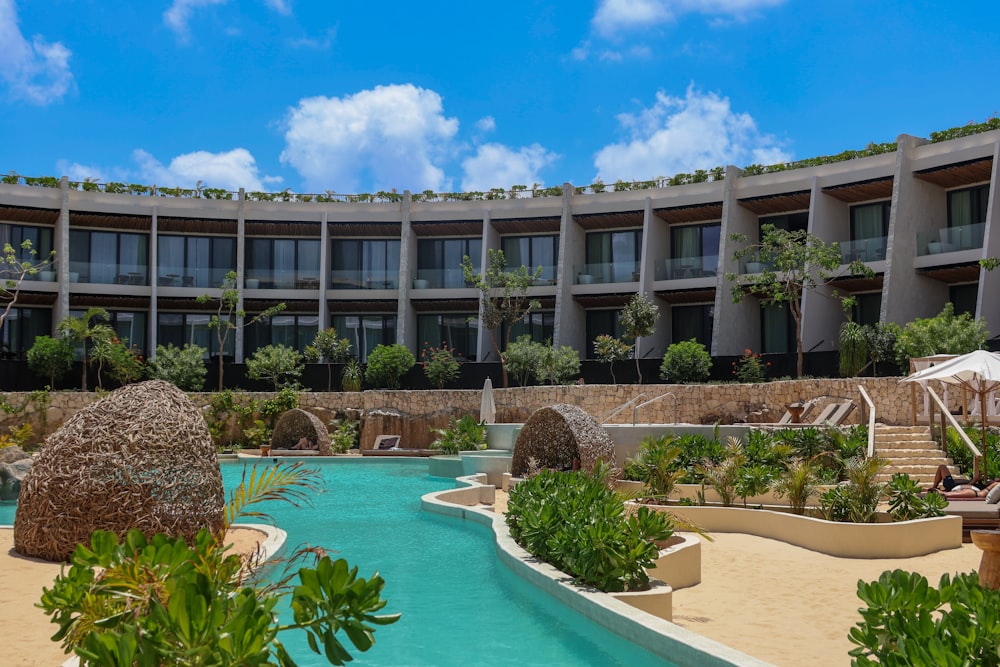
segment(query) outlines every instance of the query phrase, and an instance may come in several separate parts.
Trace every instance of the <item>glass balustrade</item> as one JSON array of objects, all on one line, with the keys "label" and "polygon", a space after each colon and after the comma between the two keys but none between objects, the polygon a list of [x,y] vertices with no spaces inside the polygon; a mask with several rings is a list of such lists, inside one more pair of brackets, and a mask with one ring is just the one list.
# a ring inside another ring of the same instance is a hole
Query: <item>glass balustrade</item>
[{"label": "glass balustrade", "polygon": [[331,276],[330,288],[336,290],[361,289],[398,289],[398,271],[372,270],[334,270],[330,272]]},{"label": "glass balustrade", "polygon": [[839,243],[842,264],[849,264],[854,261],[870,262],[881,261],[885,259],[886,255],[887,237],[875,237],[877,238],[859,239],[852,241],[845,241]]},{"label": "glass balustrade", "polygon": [[978,223],[939,229],[931,232],[918,234],[917,241],[917,255],[939,254],[979,248],[983,246],[986,223]]},{"label": "glass balustrade", "polygon": [[654,265],[654,280],[671,280],[710,277],[716,276],[719,258],[717,254],[704,256],[673,258],[666,258],[656,261]]},{"label": "glass balustrade", "polygon": [[639,262],[631,261],[620,261],[622,262],[592,263],[582,264],[575,267],[576,284],[593,284],[639,282]]}]

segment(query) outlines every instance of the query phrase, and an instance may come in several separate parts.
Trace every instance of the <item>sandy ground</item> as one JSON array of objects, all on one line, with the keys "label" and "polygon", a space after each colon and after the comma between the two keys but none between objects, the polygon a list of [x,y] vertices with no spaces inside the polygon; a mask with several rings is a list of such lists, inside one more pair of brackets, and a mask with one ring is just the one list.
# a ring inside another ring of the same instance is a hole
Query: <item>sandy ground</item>
[{"label": "sandy ground", "polygon": [[[4,637],[4,653],[0,661],[5,667],[54,666],[59,665],[67,659],[59,644],[50,640],[57,628],[41,610],[34,606],[39,601],[43,587],[51,586],[53,580],[59,573],[63,565],[21,556],[13,551],[13,528],[1,528],[0,534],[0,622]],[[251,553],[264,536],[261,532],[243,528],[230,530],[227,540],[239,553]]]}]

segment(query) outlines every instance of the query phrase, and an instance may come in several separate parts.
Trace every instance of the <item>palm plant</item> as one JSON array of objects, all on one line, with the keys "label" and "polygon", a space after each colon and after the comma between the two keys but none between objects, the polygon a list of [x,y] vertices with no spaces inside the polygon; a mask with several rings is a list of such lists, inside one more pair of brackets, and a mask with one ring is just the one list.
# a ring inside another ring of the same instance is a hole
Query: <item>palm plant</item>
[{"label": "palm plant", "polygon": [[810,498],[816,494],[818,481],[814,459],[796,458],[786,465],[785,475],[779,478],[773,487],[779,497],[786,497],[793,512],[798,515],[803,515]]},{"label": "palm plant", "polygon": [[737,494],[737,486],[739,482],[742,469],[746,461],[742,441],[736,437],[730,436],[727,440],[724,458],[717,463],[707,459],[697,468],[703,476],[703,488],[706,484],[712,486],[721,498],[723,506],[728,507],[732,506]]},{"label": "palm plant", "polygon": [[107,311],[102,308],[90,307],[81,317],[68,317],[58,324],[58,330],[61,335],[81,345],[82,349],[82,361],[81,390],[86,391],[88,386],[87,377],[87,370],[89,362],[88,347],[98,341],[109,340],[114,337],[115,331],[106,324],[92,322],[96,320],[107,320],[109,316]]},{"label": "palm plant", "polygon": [[679,464],[677,460],[681,452],[681,448],[671,445],[675,437],[666,435],[646,436],[640,443],[640,447],[636,457],[629,462],[628,469],[644,483],[649,495],[666,499],[673,492],[675,485],[685,476],[685,471]]}]

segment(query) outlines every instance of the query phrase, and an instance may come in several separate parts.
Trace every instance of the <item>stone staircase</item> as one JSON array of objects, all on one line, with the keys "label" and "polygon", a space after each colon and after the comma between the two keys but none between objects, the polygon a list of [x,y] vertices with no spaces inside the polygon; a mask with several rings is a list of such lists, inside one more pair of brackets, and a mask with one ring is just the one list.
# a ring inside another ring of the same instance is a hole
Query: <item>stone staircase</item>
[{"label": "stone staircase", "polygon": [[874,443],[876,456],[889,460],[889,464],[880,475],[880,481],[887,481],[897,472],[905,473],[925,487],[933,483],[935,473],[939,465],[948,465],[954,475],[958,475],[959,471],[950,458],[945,457],[938,443],[933,440],[928,426],[892,426],[876,423]]}]

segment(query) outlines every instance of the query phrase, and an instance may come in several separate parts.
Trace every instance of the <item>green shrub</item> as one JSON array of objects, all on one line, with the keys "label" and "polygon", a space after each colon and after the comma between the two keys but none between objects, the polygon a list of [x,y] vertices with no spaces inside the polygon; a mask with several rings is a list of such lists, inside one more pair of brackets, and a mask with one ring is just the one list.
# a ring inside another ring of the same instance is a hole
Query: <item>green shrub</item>
[{"label": "green shrub", "polygon": [[821,511],[826,520],[859,523],[874,523],[878,521],[878,505],[885,494],[887,485],[877,481],[878,475],[887,464],[887,460],[876,457],[868,458],[858,457],[845,462],[849,481],[825,492],[821,498]]},{"label": "green shrub", "polygon": [[278,344],[265,346],[257,349],[251,358],[246,360],[247,376],[253,379],[271,382],[276,392],[285,387],[292,387],[297,386],[303,369],[303,357],[298,351],[290,347]]},{"label": "green shrub", "polygon": [[486,428],[485,424],[478,422],[470,415],[465,415],[458,419],[451,418],[448,428],[442,429],[431,428],[431,432],[437,436],[431,444],[431,448],[448,455],[454,455],[461,451],[481,450],[486,448]]},{"label": "green shrub", "polygon": [[866,607],[859,609],[862,619],[850,630],[849,640],[858,647],[849,651],[854,667],[864,667],[879,665],[914,665],[995,667],[1000,664],[1000,633],[996,632],[997,620],[1000,616],[1000,591],[983,586],[975,572],[942,576],[936,590],[922,574],[896,570],[884,572],[877,580],[869,583],[859,580],[857,594]]},{"label": "green shrub", "polygon": [[634,512],[627,512],[623,500],[598,477],[581,471],[563,473],[545,470],[517,484],[510,492],[506,520],[514,540],[534,556],[551,564],[574,578],[577,583],[594,586],[604,592],[647,589],[650,581],[645,569],[651,568],[659,553],[654,541],[668,539],[673,531],[671,521],[666,515],[641,506]]},{"label": "green shrub", "polygon": [[733,374],[737,382],[744,383],[761,383],[766,381],[766,369],[771,363],[763,361],[761,353],[754,353],[749,349],[745,349],[742,357],[733,363]]},{"label": "green shrub", "polygon": [[580,367],[579,353],[571,346],[552,347],[548,345],[543,345],[538,364],[534,371],[535,378],[540,383],[547,381],[550,385],[563,384],[568,384],[579,375]]},{"label": "green shrub", "polygon": [[331,447],[335,453],[345,453],[357,445],[358,441],[358,432],[357,425],[349,419],[343,419],[341,420],[335,420],[331,425],[333,428],[330,433]]},{"label": "green shrub", "polygon": [[361,391],[364,377],[364,372],[362,367],[356,359],[350,359],[345,365],[341,373],[341,383],[343,391],[348,392],[357,392]]},{"label": "green shrub", "polygon": [[379,344],[368,356],[367,367],[365,378],[370,385],[379,388],[398,389],[401,379],[416,363],[415,357],[405,346],[397,344],[387,345]]},{"label": "green shrub", "polygon": [[532,340],[530,334],[524,334],[508,345],[507,350],[503,353],[508,371],[521,386],[527,386],[529,380],[534,374],[535,369],[539,366],[546,346]]},{"label": "green shrub", "polygon": [[952,302],[947,302],[940,314],[930,318],[918,318],[908,323],[897,336],[895,346],[896,360],[901,369],[909,369],[909,359],[939,354],[964,354],[984,347],[989,334],[984,319],[975,320],[969,313],[955,314]]},{"label": "green shrub", "polygon": [[454,349],[450,347],[443,341],[440,348],[425,346],[421,353],[421,365],[429,382],[438,389],[443,389],[446,384],[453,382],[459,378],[461,373],[460,364]]},{"label": "green shrub", "polygon": [[926,498],[921,497],[921,485],[904,473],[894,473],[887,487],[889,502],[889,513],[895,521],[904,521],[923,518],[939,517],[944,515],[944,508],[947,504],[946,498],[939,494],[927,494]]},{"label": "green shrub", "polygon": [[54,338],[44,335],[36,337],[33,345],[27,352],[27,361],[30,369],[37,374],[48,379],[50,387],[55,387],[56,380],[61,378],[71,369],[75,356],[75,347],[72,341],[66,338]]},{"label": "green shrub", "polygon": [[691,340],[670,344],[664,356],[660,370],[660,377],[672,383],[680,384],[702,382],[706,381],[709,377],[712,365],[711,356],[703,345],[692,338]]},{"label": "green shrub", "polygon": [[644,482],[648,494],[659,497],[669,497],[675,486],[684,476],[685,472],[679,465],[680,448],[673,444],[675,437],[671,435],[650,436],[645,437],[640,441],[638,451],[635,457],[626,462],[625,468],[629,479]]},{"label": "green shrub", "polygon": [[159,345],[156,349],[156,358],[147,365],[147,375],[152,379],[158,379],[170,382],[185,391],[201,391],[204,387],[207,371],[204,361],[207,352],[205,348],[191,344],[178,348],[169,343],[166,347]]},{"label": "green shrub", "polygon": [[594,352],[598,360],[609,364],[609,369],[611,376],[612,384],[616,384],[614,372],[614,362],[625,360],[630,357],[633,346],[622,340],[606,334],[602,334],[595,339],[594,344]]}]

